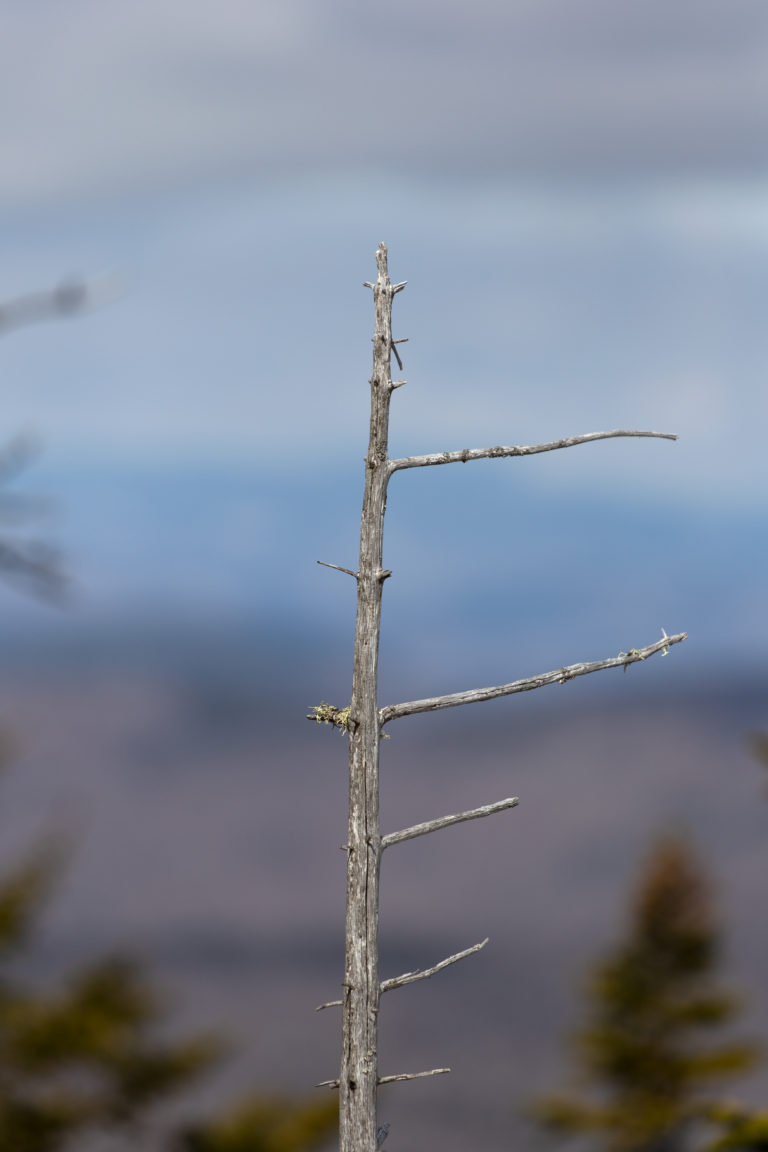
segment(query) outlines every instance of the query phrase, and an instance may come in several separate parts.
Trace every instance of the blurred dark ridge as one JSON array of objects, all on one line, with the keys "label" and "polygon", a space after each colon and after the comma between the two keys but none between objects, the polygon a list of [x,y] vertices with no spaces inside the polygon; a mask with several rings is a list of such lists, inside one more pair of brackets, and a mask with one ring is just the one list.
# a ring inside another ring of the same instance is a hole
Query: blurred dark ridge
[{"label": "blurred dark ridge", "polygon": [[[351,670],[351,636],[282,618],[274,623],[255,618],[191,619],[145,614],[85,624],[70,618],[7,630],[0,653],[0,679],[22,683],[73,676],[86,679],[104,672],[167,677],[183,682],[216,685],[236,699],[247,685],[274,704],[294,698],[313,700],[319,691],[340,697],[346,692]],[[753,714],[762,700],[768,714],[768,663],[733,652],[695,660],[695,637],[672,649],[667,658],[656,656],[647,663],[607,671],[479,706],[441,712],[438,723],[462,724],[479,709],[486,723],[510,710],[518,717],[531,711],[590,707],[591,698],[600,707],[605,698],[647,705],[664,702]],[[384,643],[382,704],[398,699],[412,699],[505,681],[497,674],[461,673],[459,650],[456,672],[421,670],[417,677],[409,666],[409,651],[402,643]],[[509,680],[557,668],[552,660],[527,660],[525,670],[510,665]],[[594,649],[583,657],[590,660],[604,654]],[[417,717],[417,724],[430,724],[429,717]]]}]

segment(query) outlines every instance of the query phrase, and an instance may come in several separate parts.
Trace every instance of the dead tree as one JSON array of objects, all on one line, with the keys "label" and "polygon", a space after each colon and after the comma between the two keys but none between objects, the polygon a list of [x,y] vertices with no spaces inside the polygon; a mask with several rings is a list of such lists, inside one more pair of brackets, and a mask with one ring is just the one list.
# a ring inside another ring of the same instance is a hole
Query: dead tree
[{"label": "dead tree", "polygon": [[380,707],[377,692],[378,658],[383,583],[392,573],[383,567],[383,533],[388,483],[396,471],[482,459],[525,456],[616,437],[651,437],[675,440],[677,435],[647,431],[609,431],[571,437],[539,445],[469,449],[389,460],[388,453],[388,425],[391,394],[406,381],[391,379],[391,355],[402,371],[402,361],[391,328],[392,300],[406,285],[389,281],[386,244],[382,243],[376,253],[378,279],[365,285],[374,292],[375,318],[369,446],[366,459],[358,571],[331,564],[326,565],[351,575],[357,582],[357,609],[351,702],[344,709],[321,703],[308,718],[343,729],[349,741],[349,803],[347,861],[346,943],[343,999],[319,1006],[343,1008],[342,1058],[339,1078],[321,1084],[340,1091],[340,1152],[375,1152],[386,1136],[387,1126],[377,1129],[377,1091],[378,1085],[450,1072],[447,1067],[379,1076],[377,1053],[378,1012],[381,994],[433,975],[486,946],[483,941],[428,968],[380,981],[378,969],[379,882],[381,857],[385,848],[460,822],[481,818],[517,806],[516,796],[381,836],[379,821],[379,748],[385,724],[401,717],[488,700],[559,683],[603,669],[627,667],[684,640],[687,634],[667,635],[649,645],[597,661],[576,664],[506,684]]}]

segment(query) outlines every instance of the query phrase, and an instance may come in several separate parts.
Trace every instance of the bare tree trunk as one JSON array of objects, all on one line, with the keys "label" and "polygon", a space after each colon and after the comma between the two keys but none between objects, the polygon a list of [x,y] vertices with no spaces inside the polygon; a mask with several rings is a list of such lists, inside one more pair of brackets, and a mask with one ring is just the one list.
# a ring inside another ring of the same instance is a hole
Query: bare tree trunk
[{"label": "bare tree trunk", "polygon": [[357,609],[352,693],[349,726],[350,755],[345,977],[343,1012],[343,1040],[340,1080],[340,1152],[373,1152],[376,1145],[376,1100],[378,1075],[377,1022],[379,1003],[378,951],[378,918],[381,847],[379,825],[379,760],[380,726],[377,703],[378,660],[382,591],[385,574],[382,569],[383,536],[388,474],[388,428],[390,399],[393,386],[390,375],[392,302],[396,289],[389,281],[386,246],[382,244],[377,252],[378,280],[374,287],[375,318],[369,446],[366,463],[357,588]]}]

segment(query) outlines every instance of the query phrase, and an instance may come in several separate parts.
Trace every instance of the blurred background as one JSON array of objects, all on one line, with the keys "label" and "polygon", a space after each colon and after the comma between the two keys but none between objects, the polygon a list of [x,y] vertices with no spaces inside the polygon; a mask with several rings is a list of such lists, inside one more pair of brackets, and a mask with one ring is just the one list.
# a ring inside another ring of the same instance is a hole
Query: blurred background
[{"label": "blurred background", "polygon": [[[342,736],[304,720],[310,704],[348,702],[354,622],[354,583],[316,560],[355,568],[366,437],[375,246],[389,243],[391,279],[409,281],[393,310],[408,384],[393,397],[391,455],[543,441],[617,427],[678,433],[679,441],[617,440],[534,457],[399,473],[389,489],[381,676],[382,704],[514,679],[689,632],[667,658],[468,710],[400,721],[383,753],[382,818],[384,831],[517,794],[519,809],[398,848],[384,864],[382,975],[428,966],[488,935],[482,955],[383,1002],[381,1074],[451,1065],[454,1074],[382,1091],[392,1150],[507,1148],[524,1136],[520,1108],[567,1077],[566,1035],[580,1018],[580,989],[594,957],[620,934],[628,887],[657,835],[673,830],[691,837],[719,895],[726,977],[745,995],[744,1029],[768,1039],[764,876],[768,802],[750,739],[768,723],[768,619],[765,614],[768,228],[768,10],[756,0],[618,5],[607,0],[393,0],[385,8],[339,0],[2,3],[0,54],[3,160],[0,187],[0,299],[71,281],[89,285],[89,305],[68,319],[9,330],[1,341],[3,436],[35,438],[38,456],[3,489],[6,538],[34,537],[61,549],[71,585],[63,608],[9,586],[0,589],[0,719],[14,746],[2,784],[1,859],[9,869],[44,832],[68,837],[69,858],[21,968],[43,987],[114,949],[136,958],[172,1006],[171,1031],[215,1030],[232,1039],[231,1057],[181,1105],[191,1115],[251,1089],[304,1095],[338,1067],[339,1018],[314,1006],[335,996],[343,969],[346,749]],[[759,1066],[737,1086],[741,1099],[764,1102],[768,1077]]]}]

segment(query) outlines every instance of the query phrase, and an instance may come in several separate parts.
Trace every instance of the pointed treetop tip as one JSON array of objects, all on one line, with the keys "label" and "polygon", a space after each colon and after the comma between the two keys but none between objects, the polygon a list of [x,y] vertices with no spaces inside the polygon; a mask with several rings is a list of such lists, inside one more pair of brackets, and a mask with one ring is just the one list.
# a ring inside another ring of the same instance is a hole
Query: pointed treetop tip
[{"label": "pointed treetop tip", "polygon": [[388,255],[386,243],[381,242],[376,253],[376,259],[379,277],[388,280]]}]

